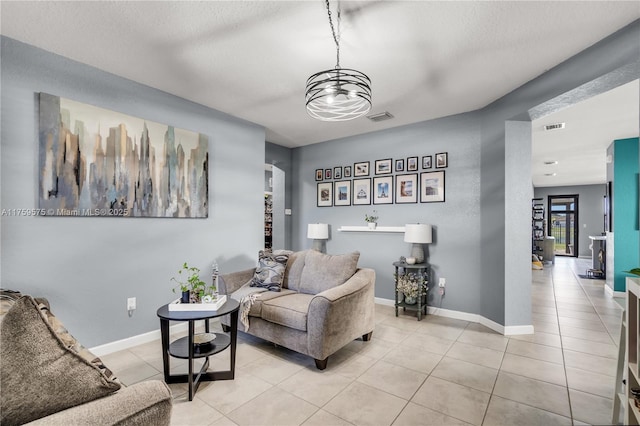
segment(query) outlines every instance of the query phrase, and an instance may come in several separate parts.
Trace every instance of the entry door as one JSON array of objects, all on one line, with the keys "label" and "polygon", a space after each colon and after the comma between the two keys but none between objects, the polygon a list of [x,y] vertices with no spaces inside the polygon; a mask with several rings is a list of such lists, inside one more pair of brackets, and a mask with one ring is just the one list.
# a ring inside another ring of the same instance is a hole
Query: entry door
[{"label": "entry door", "polygon": [[556,255],[578,257],[578,249],[577,245],[578,239],[578,195],[567,195],[563,196],[548,196],[548,235],[555,238],[555,245],[554,250]]}]

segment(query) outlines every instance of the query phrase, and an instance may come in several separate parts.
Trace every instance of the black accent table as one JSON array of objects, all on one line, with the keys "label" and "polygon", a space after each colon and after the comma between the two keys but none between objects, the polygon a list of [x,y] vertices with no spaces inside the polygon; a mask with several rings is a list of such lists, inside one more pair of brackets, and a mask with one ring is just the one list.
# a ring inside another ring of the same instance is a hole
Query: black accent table
[{"label": "black accent table", "polygon": [[[157,310],[157,314],[160,319],[163,359],[164,379],[167,384],[174,383],[189,383],[189,401],[192,401],[201,381],[233,380],[235,372],[236,346],[237,338],[237,326],[239,310],[239,302],[229,297],[226,303],[216,311],[169,311],[168,305],[164,305]],[[231,313],[230,333],[215,333],[216,337],[212,342],[198,345],[194,344],[195,321],[205,320],[205,331],[209,334],[209,319],[223,316]],[[230,362],[230,369],[226,371],[217,371],[207,372],[209,365],[209,357],[224,350],[231,345]],[[188,321],[188,335],[173,342],[169,342],[169,321]],[[170,375],[170,356],[183,359],[188,359],[188,374]],[[206,358],[205,363],[197,374],[193,372],[193,362],[195,358]]]}]

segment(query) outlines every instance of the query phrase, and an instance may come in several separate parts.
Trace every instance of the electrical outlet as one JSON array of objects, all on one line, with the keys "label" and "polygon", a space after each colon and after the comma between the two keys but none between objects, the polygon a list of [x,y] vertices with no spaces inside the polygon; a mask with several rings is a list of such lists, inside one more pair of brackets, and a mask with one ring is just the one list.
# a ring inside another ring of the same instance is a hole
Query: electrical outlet
[{"label": "electrical outlet", "polygon": [[135,310],[136,308],[136,297],[131,297],[127,299],[127,310],[130,311]]},{"label": "electrical outlet", "polygon": [[444,288],[446,283],[446,279],[444,278],[439,278],[439,286],[440,288]]}]

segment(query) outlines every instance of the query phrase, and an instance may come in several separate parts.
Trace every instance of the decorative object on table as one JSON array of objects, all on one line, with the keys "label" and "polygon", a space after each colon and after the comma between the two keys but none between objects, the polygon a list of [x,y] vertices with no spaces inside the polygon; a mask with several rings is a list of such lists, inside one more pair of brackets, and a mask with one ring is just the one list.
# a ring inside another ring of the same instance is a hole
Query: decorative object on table
[{"label": "decorative object on table", "polygon": [[634,268],[628,271],[622,271],[625,273],[631,274],[633,275],[640,276],[640,268]]},{"label": "decorative object on table", "polygon": [[416,262],[416,258],[414,257],[409,257],[405,259],[406,263],[410,265],[414,265]]},{"label": "decorative object on table", "polygon": [[435,162],[436,164],[436,168],[444,168],[448,167],[448,153],[444,152],[445,153],[437,153]]},{"label": "decorative object on table", "polygon": [[194,339],[193,340],[195,345],[202,345],[211,343],[216,338],[216,334],[214,333],[200,333],[194,335]]},{"label": "decorative object on table", "polygon": [[375,160],[375,174],[378,175],[387,174],[391,174],[392,172],[392,161],[390,158],[388,159]]},{"label": "decorative object on table", "polygon": [[427,285],[421,272],[406,272],[403,274],[397,274],[396,278],[397,280],[397,291],[401,292],[404,296],[404,303],[411,305],[417,303],[417,298],[425,294],[427,290]]},{"label": "decorative object on table", "polygon": [[351,180],[335,181],[334,184],[334,206],[351,206]]},{"label": "decorative object on table", "polygon": [[423,244],[428,244],[432,242],[432,229],[431,225],[423,224],[405,224],[405,230],[404,241],[407,242],[412,243],[412,248],[411,257],[414,257],[417,264],[424,263],[425,259],[424,253]]},{"label": "decorative object on table", "polygon": [[317,207],[331,207],[333,202],[333,182],[322,182],[317,184]]},{"label": "decorative object on table", "polygon": [[353,205],[371,205],[371,178],[363,178],[361,179],[353,179]]},{"label": "decorative object on table", "polygon": [[369,229],[375,229],[377,226],[378,215],[376,210],[374,210],[372,215],[369,215],[365,214],[365,222],[367,222]]},{"label": "decorative object on table", "polygon": [[393,204],[393,176],[386,176],[384,177],[375,177],[373,181],[373,204]]},{"label": "decorative object on table", "polygon": [[420,203],[441,202],[445,202],[445,171],[437,171],[435,172],[422,172],[420,175]]},{"label": "decorative object on table", "polygon": [[430,155],[428,156],[423,156],[422,159],[422,168],[425,169],[431,169],[432,167],[432,156]]},{"label": "decorative object on table", "polygon": [[329,0],[325,0],[329,22],[336,47],[336,64],[335,68],[318,72],[310,76],[307,81],[305,95],[307,112],[313,118],[324,121],[346,121],[360,117],[368,113],[371,108],[371,81],[367,75],[359,71],[340,67],[340,32],[341,14],[340,3],[338,3],[335,28],[332,16]]},{"label": "decorative object on table", "polygon": [[143,119],[44,93],[39,94],[39,208],[45,210],[48,216],[82,216],[194,218],[208,218],[208,171],[211,167],[208,160],[208,139],[206,135]]},{"label": "decorative object on table", "polygon": [[360,177],[369,176],[369,172],[370,162],[366,161],[368,162],[364,162],[354,163],[354,177]]},{"label": "decorative object on table", "polygon": [[314,239],[312,249],[324,253],[326,252],[326,240],[328,240],[329,236],[328,224],[320,223],[314,224],[308,224],[307,239]]},{"label": "decorative object on table", "polygon": [[396,159],[395,162],[395,172],[404,172],[404,159]]},{"label": "decorative object on table", "polygon": [[[212,301],[217,294],[216,282],[214,281],[212,285],[208,285],[200,279],[200,268],[189,266],[187,262],[183,262],[182,269],[178,270],[179,278],[173,277],[170,280],[177,283],[181,291],[182,295],[180,302],[184,304],[193,303],[201,303],[203,298],[208,295],[211,296]],[[185,302],[185,296],[188,292],[189,296],[189,300]],[[172,290],[176,293],[176,287]]]},{"label": "decorative object on table", "polygon": [[396,181],[395,185],[396,189],[396,198],[395,200],[396,204],[409,203],[417,203],[418,181],[418,175],[414,173],[415,174],[397,175],[395,177]]}]

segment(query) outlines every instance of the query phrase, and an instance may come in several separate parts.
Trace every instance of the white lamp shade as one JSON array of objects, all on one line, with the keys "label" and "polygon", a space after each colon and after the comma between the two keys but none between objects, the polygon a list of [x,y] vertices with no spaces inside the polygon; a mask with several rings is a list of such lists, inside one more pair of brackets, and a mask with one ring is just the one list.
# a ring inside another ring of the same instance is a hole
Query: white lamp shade
[{"label": "white lamp shade", "polygon": [[328,239],[328,224],[317,223],[315,224],[308,224],[307,238],[312,239],[324,239],[324,240]]},{"label": "white lamp shade", "polygon": [[406,224],[405,227],[404,241],[411,243],[432,243],[432,229],[431,225],[423,224]]}]

